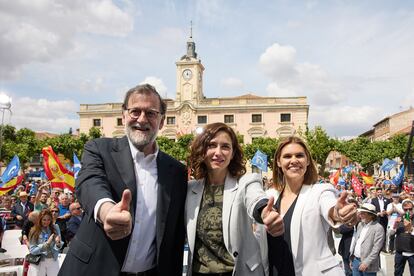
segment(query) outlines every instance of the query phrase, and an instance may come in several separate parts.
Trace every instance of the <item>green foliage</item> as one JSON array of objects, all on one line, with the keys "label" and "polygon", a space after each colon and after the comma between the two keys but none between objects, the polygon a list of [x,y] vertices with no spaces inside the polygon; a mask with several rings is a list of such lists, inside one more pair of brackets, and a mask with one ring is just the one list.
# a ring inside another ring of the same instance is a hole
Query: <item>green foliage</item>
[{"label": "green foliage", "polygon": [[163,136],[161,136],[157,137],[157,142],[160,149],[170,155],[176,159],[180,161],[186,162],[190,152],[189,148],[190,148],[191,143],[194,138],[194,134],[186,134],[181,136],[175,141]]},{"label": "green foliage", "polygon": [[322,175],[325,169],[326,160],[329,154],[335,147],[336,141],[328,136],[325,130],[320,126],[316,126],[312,131],[308,129],[305,133],[305,138],[308,145],[313,159],[320,165],[319,174]]},{"label": "green foliage", "polygon": [[242,146],[242,147],[244,154],[244,158],[247,160],[251,160],[258,149],[264,153],[268,156],[268,167],[272,169],[273,163],[274,155],[278,145],[279,141],[279,140],[275,138],[263,137],[258,137],[253,140],[251,144],[246,144]]},{"label": "green foliage", "polygon": [[89,129],[89,135],[90,139],[93,139],[102,137],[102,134],[99,128],[95,127],[93,127]]}]

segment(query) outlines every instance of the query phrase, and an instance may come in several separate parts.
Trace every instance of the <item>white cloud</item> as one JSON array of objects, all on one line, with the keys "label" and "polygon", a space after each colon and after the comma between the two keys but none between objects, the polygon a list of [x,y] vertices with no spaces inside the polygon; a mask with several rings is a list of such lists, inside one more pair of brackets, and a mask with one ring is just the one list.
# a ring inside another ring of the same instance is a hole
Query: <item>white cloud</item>
[{"label": "white cloud", "polygon": [[153,76],[149,76],[145,78],[140,84],[144,84],[147,83],[153,85],[161,96],[163,98],[168,98],[167,93],[167,88],[164,84],[162,80],[162,79]]},{"label": "white cloud", "polygon": [[325,129],[329,129],[329,135],[337,136],[339,137],[349,135],[359,135],[372,128],[372,125],[376,122],[381,119],[382,108],[370,106],[348,106],[325,106],[323,107],[313,106],[310,111],[309,121],[310,127],[317,125],[321,125]]},{"label": "white cloud", "polygon": [[280,81],[287,80],[294,77],[297,73],[295,66],[296,65],[295,60],[296,54],[296,50],[291,46],[283,46],[276,43],[271,46],[267,48],[263,54],[260,57],[259,63],[261,68],[267,76],[268,76],[273,80],[278,80]]},{"label": "white cloud", "polygon": [[296,92],[290,89],[286,88],[281,88],[278,84],[277,82],[272,82],[267,85],[266,90],[270,96],[271,95],[278,97],[292,97],[297,96]]},{"label": "white cloud", "polygon": [[35,62],[47,62],[61,57],[73,49],[75,44],[73,40],[78,33],[89,33],[116,36],[124,36],[133,30],[133,19],[110,1],[106,0],[100,1],[96,0],[88,1],[75,0],[71,1],[53,1],[49,0],[39,1],[29,1],[17,0],[15,1],[0,2],[0,61],[0,79],[13,79],[18,78],[23,66]]},{"label": "white cloud", "polygon": [[220,85],[225,89],[235,90],[239,91],[244,89],[244,85],[243,81],[237,78],[233,77],[228,77],[230,78],[223,79],[221,80]]},{"label": "white cloud", "polygon": [[104,86],[104,81],[102,77],[98,77],[94,79],[89,79],[83,80],[80,84],[80,85],[79,89],[84,92],[90,93],[91,91],[98,92],[102,90]]},{"label": "white cloud", "polygon": [[291,46],[285,46],[275,43],[266,49],[264,53],[260,56],[259,65],[261,69],[271,80],[266,89],[269,94],[273,96],[300,96],[305,95],[309,97],[309,103],[317,105],[329,105],[336,104],[344,100],[345,98],[341,84],[328,75],[320,66],[306,62],[300,63],[296,61],[296,50]]},{"label": "white cloud", "polygon": [[13,98],[12,107],[12,112],[11,116],[8,120],[4,120],[7,124],[9,120],[17,129],[26,127],[27,128],[38,131],[46,131],[54,133],[63,133],[68,132],[71,126],[74,131],[79,127],[79,119],[76,114],[79,110],[79,104],[71,100],[66,100],[52,101],[45,99],[38,99],[26,97],[18,98]]}]

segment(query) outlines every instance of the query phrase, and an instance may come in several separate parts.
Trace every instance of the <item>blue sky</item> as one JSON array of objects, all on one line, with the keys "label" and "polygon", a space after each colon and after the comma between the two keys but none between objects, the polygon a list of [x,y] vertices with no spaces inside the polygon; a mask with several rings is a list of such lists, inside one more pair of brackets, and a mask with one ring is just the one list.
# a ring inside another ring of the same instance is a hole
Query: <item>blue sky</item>
[{"label": "blue sky", "polygon": [[139,83],[152,82],[165,97],[174,98],[176,82],[175,63],[185,52],[189,31],[189,21],[193,20],[193,37],[196,44],[196,50],[206,69],[204,75],[204,92],[207,97],[220,97],[241,95],[251,93],[262,96],[307,96],[310,107],[309,122],[311,126],[320,125],[332,136],[343,137],[359,135],[383,118],[414,105],[414,1],[290,1],[286,0],[264,1],[222,1],[212,0],[190,1],[138,1],[54,0],[14,1],[0,0],[0,92],[12,96],[12,115],[6,112],[5,122],[39,131],[62,133],[79,127],[78,109],[81,103],[119,102],[127,89]]}]

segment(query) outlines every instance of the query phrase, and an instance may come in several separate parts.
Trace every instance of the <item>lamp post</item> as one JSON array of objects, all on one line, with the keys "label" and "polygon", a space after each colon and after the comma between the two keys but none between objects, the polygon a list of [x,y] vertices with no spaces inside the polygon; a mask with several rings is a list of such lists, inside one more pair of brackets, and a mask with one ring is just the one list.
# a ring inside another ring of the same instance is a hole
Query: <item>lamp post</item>
[{"label": "lamp post", "polygon": [[10,110],[11,106],[11,98],[7,95],[2,93],[1,95],[0,93],[0,110],[2,113],[1,125],[0,134],[0,168],[1,170],[2,162],[2,155],[1,157],[2,150],[3,138],[4,120],[4,116],[5,110],[9,110],[11,112]]}]

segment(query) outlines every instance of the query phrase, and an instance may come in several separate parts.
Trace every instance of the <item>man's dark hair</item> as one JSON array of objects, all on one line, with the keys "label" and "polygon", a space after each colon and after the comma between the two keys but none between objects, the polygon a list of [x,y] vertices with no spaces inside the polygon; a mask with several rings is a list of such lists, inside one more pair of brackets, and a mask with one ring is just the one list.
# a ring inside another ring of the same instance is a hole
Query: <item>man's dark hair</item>
[{"label": "man's dark hair", "polygon": [[167,107],[165,102],[163,100],[155,88],[155,87],[149,84],[142,84],[140,85],[135,86],[137,87],[132,88],[126,93],[122,107],[123,110],[127,110],[128,106],[129,98],[134,94],[147,94],[145,95],[152,94],[156,96],[157,96],[160,102],[160,111],[161,115],[165,115]]}]

